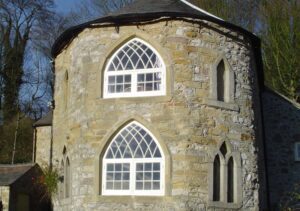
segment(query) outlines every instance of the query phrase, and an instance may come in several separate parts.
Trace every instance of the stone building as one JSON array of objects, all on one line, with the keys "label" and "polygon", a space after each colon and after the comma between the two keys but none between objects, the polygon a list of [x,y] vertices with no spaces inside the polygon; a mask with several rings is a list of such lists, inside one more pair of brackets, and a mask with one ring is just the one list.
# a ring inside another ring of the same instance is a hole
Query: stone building
[{"label": "stone building", "polygon": [[0,165],[0,210],[7,211],[46,211],[51,210],[51,204],[49,200],[45,196],[45,189],[41,187],[35,179],[42,175],[42,171],[37,164],[18,164],[16,165]]},{"label": "stone building", "polygon": [[124,8],[99,19],[70,28],[60,36],[54,45],[52,52],[55,59],[55,110],[47,118],[36,125],[36,162],[41,163],[51,163],[59,169],[63,178],[59,186],[59,194],[54,200],[54,210],[262,210],[268,207],[268,179],[265,166],[265,135],[264,131],[262,101],[264,86],[260,50],[260,40],[252,33],[212,15],[184,0],[139,0]]}]

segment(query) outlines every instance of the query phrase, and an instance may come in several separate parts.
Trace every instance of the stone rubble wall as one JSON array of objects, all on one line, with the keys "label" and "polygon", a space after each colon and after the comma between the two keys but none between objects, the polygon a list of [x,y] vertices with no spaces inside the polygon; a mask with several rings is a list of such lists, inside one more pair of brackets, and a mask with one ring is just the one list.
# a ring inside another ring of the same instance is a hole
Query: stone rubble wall
[{"label": "stone rubble wall", "polygon": [[9,202],[10,188],[6,186],[1,186],[0,189],[0,201],[2,202],[3,210],[4,211],[8,211],[9,209]]},{"label": "stone rubble wall", "polygon": [[49,166],[50,162],[50,156],[51,138],[51,128],[50,126],[46,126],[44,127],[37,127],[36,130],[37,130],[36,135],[37,140],[36,145],[36,163],[38,163],[41,167],[48,166]]},{"label": "stone rubble wall", "polygon": [[[56,74],[55,95],[56,108],[54,112],[53,126],[54,136],[55,165],[59,166],[64,146],[66,146],[71,168],[71,198],[67,199],[58,198],[55,202],[55,210],[210,210],[225,210],[226,206],[218,209],[208,205],[209,185],[209,167],[213,160],[216,152],[224,141],[230,142],[234,149],[240,152],[242,167],[241,171],[242,189],[240,193],[242,197],[241,206],[235,210],[258,210],[260,205],[259,198],[258,159],[256,142],[260,142],[258,135],[259,128],[255,127],[255,102],[258,98],[257,83],[252,48],[247,39],[242,35],[204,21],[197,23],[178,21],[162,21],[136,26],[121,26],[117,31],[115,27],[104,27],[83,30],[55,59]],[[118,196],[104,196],[100,194],[101,181],[99,165],[101,161],[101,149],[109,140],[112,134],[125,123],[133,119],[137,120],[152,132],[166,147],[170,155],[170,163],[166,167],[170,172],[166,179],[166,195],[162,197],[130,196],[126,197]],[[102,99],[101,94],[102,78],[106,60],[113,52],[116,47],[133,37],[138,37],[144,40],[154,47],[161,55],[167,67],[167,95],[160,97],[150,97],[115,99]],[[210,81],[209,74],[213,65],[220,56],[226,58],[235,74],[235,106],[239,109],[233,110],[217,104],[211,105],[206,101],[209,97]],[[64,87],[66,70],[69,77],[68,85]],[[64,94],[67,88],[68,94]]]},{"label": "stone rubble wall", "polygon": [[268,180],[270,196],[270,202],[272,210],[278,210],[279,205],[287,204],[288,200],[287,195],[296,191],[296,187],[299,195],[300,175],[300,162],[295,161],[295,143],[300,141],[300,105],[292,102],[284,97],[274,92],[267,89],[263,95],[264,124],[265,128],[265,137],[267,154]]}]

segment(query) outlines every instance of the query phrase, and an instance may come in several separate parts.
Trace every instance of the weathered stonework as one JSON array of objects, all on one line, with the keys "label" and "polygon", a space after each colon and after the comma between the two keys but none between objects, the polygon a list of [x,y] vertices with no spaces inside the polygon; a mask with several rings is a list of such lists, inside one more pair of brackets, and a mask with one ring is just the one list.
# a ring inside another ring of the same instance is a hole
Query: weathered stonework
[{"label": "weathered stonework", "polygon": [[[55,95],[56,106],[53,118],[53,160],[58,169],[63,156],[63,150],[66,146],[71,168],[71,196],[67,199],[55,198],[55,210],[219,210],[259,210],[259,190],[257,142],[260,142],[260,129],[255,124],[259,110],[252,102],[258,99],[258,95],[254,56],[250,41],[242,34],[205,21],[187,19],[187,21],[174,20],[162,21],[136,26],[120,26],[117,31],[115,27],[101,27],[83,30],[57,57],[55,61],[56,76]],[[101,163],[103,152],[114,134],[125,124],[135,119],[150,130],[164,147],[164,153],[168,155],[166,159],[165,195],[161,197],[133,196],[101,196]],[[103,99],[102,94],[103,73],[108,57],[125,42],[135,37],[145,40],[159,52],[165,62],[167,70],[167,95],[158,97]],[[228,142],[241,158],[241,179],[240,202],[232,205],[214,203],[209,200],[210,180],[209,172],[216,152],[223,142]],[[210,101],[210,73],[221,56],[225,58],[234,74],[235,86],[233,100],[229,103]],[[50,136],[48,128],[37,137]],[[68,82],[64,79],[67,70]]]},{"label": "weathered stonework", "polygon": [[36,143],[36,159],[35,157],[36,163],[37,163],[41,166],[49,165],[50,163],[50,155],[51,149],[50,151],[51,143],[51,126],[48,126],[44,127],[37,127],[36,130],[36,139],[38,140]]},{"label": "weathered stonework", "polygon": [[300,106],[286,98],[268,89],[264,94],[263,103],[264,101],[264,119],[267,163],[268,171],[268,179],[271,210],[278,210],[280,205],[282,206],[288,202],[289,198],[287,199],[288,193],[295,193],[296,189],[300,181],[300,176],[299,171],[300,167],[300,163],[295,160],[295,143],[300,141]]},{"label": "weathered stonework", "polygon": [[6,186],[1,186],[0,189],[0,201],[2,202],[2,206],[4,207],[2,207],[3,211],[8,211],[9,209],[9,199],[10,187]]}]

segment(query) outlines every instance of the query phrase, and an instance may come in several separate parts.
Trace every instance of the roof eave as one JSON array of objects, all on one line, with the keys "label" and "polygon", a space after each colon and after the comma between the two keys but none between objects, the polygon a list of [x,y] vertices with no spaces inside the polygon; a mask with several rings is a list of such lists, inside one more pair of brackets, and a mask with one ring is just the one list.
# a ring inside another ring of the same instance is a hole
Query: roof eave
[{"label": "roof eave", "polygon": [[220,25],[226,28],[236,30],[244,34],[248,37],[255,42],[260,42],[260,40],[257,36],[241,27],[219,19],[209,16],[204,16],[193,14],[180,12],[157,12],[153,13],[136,13],[126,14],[115,16],[108,16],[91,21],[72,27],[68,29],[58,37],[53,46],[51,53],[53,58],[55,58],[61,52],[64,47],[68,45],[71,40],[75,37],[82,31],[87,28],[91,28],[100,27],[95,24],[105,23],[108,25],[114,25],[119,26],[126,25],[130,24],[131,25],[153,20],[164,17],[172,18],[176,19],[181,18],[189,18],[209,21]]}]

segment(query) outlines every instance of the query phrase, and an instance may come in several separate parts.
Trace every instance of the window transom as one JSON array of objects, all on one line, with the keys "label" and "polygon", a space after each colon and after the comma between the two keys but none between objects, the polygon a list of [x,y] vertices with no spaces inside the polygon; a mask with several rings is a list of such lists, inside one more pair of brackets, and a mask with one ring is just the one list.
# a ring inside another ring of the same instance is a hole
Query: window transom
[{"label": "window transom", "polygon": [[104,77],[104,92],[103,94],[104,98],[123,97],[135,97],[146,96],[165,95],[165,66],[162,59],[156,50],[140,39],[134,38],[121,47],[120,49],[116,51],[110,59],[106,67]]},{"label": "window transom", "polygon": [[140,124],[136,122],[132,122],[120,131],[113,139],[107,149],[103,159],[103,178],[102,191],[104,195],[163,195],[164,183],[164,159],[160,147],[152,134]]}]

